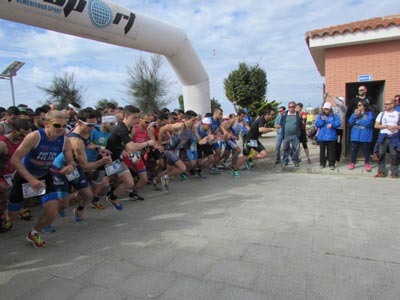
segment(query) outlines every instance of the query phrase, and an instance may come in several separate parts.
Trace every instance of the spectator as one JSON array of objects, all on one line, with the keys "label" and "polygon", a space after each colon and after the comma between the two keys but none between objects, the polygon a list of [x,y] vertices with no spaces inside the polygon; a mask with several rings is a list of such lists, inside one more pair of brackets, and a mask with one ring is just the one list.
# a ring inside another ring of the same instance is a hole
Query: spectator
[{"label": "spectator", "polygon": [[348,122],[349,125],[352,126],[350,139],[352,148],[351,157],[351,162],[348,169],[352,170],[355,168],[356,158],[359,148],[361,147],[363,151],[364,155],[364,159],[366,171],[370,173],[371,169],[369,162],[370,155],[369,150],[372,139],[373,129],[373,115],[369,108],[368,102],[364,100],[360,100],[358,104],[358,108],[353,112]]}]

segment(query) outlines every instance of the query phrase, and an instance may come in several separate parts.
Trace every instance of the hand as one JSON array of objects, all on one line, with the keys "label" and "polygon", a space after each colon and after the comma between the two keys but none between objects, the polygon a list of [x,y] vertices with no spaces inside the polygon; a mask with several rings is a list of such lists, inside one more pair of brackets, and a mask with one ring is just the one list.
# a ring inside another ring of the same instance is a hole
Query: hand
[{"label": "hand", "polygon": [[105,165],[106,164],[112,163],[112,159],[111,156],[107,155],[109,156],[106,156],[102,157],[102,161]]},{"label": "hand", "polygon": [[328,123],[330,124],[327,124],[327,128],[332,128],[332,124]]},{"label": "hand", "polygon": [[326,115],[322,115],[321,118],[322,120],[326,120]]},{"label": "hand", "polygon": [[75,168],[75,166],[71,165],[67,165],[62,169],[61,168],[60,173],[66,175],[70,175],[73,171]]},{"label": "hand", "polygon": [[29,184],[34,190],[38,191],[46,186],[45,185],[45,184],[41,182],[41,181],[35,178],[32,179],[28,182]]},{"label": "hand", "polygon": [[113,153],[109,150],[104,148],[102,148],[98,150],[99,154],[104,157],[104,156],[108,156],[112,154]]}]

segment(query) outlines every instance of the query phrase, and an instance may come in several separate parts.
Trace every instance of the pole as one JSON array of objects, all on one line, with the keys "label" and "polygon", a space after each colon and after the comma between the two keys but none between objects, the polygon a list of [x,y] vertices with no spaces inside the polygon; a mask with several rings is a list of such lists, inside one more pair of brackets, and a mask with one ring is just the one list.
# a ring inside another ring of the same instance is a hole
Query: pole
[{"label": "pole", "polygon": [[15,96],[14,92],[13,79],[12,80],[13,76],[8,77],[10,78],[10,83],[12,96],[13,106],[15,106]]}]

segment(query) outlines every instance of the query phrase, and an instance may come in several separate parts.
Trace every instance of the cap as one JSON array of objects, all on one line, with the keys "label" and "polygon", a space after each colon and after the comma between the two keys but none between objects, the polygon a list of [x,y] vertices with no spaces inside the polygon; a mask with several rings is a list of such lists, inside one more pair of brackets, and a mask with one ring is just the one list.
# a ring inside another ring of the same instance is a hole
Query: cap
[{"label": "cap", "polygon": [[247,115],[248,111],[248,108],[244,108],[243,110],[245,114],[246,113]]},{"label": "cap", "polygon": [[332,104],[328,102],[325,102],[323,106],[323,109],[331,109],[332,108]]},{"label": "cap", "polygon": [[212,123],[210,118],[203,118],[201,122],[202,122],[203,125],[211,125],[211,123]]}]

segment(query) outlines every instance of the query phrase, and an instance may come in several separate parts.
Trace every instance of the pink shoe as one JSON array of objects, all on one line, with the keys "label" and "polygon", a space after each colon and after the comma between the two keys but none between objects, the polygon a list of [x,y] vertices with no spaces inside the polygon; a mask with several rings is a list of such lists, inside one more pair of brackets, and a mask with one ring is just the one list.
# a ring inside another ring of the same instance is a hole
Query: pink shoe
[{"label": "pink shoe", "polygon": [[349,166],[349,170],[353,170],[355,167],[355,163],[351,163]]},{"label": "pink shoe", "polygon": [[367,172],[371,172],[371,167],[369,163],[366,163],[365,166]]}]

